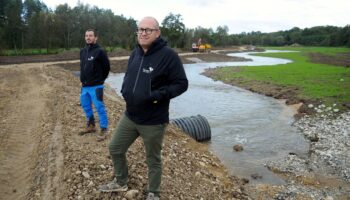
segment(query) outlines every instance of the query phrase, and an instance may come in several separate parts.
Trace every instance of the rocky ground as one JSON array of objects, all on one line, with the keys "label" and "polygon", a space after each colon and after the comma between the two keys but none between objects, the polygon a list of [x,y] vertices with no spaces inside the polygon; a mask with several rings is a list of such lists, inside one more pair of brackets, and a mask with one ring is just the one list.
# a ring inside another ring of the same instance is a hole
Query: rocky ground
[{"label": "rocky ground", "polygon": [[[84,115],[79,103],[80,82],[71,72],[48,63],[34,63],[30,64],[7,65],[0,67],[0,181],[0,199],[124,199],[144,199],[147,182],[147,168],[145,162],[143,143],[139,140],[133,145],[128,153],[130,171],[129,192],[105,194],[97,191],[97,186],[112,179],[112,164],[108,154],[108,141],[124,108],[123,100],[116,96],[115,92],[109,89],[106,90],[105,99],[111,126],[108,139],[103,142],[97,142],[95,133],[80,137],[77,133],[85,127]],[[218,159],[208,151],[206,145],[198,143],[176,128],[169,126],[165,138],[163,149],[163,160],[164,168],[161,199],[248,199],[248,195],[243,192],[244,181],[229,175]]]},{"label": "rocky ground", "polygon": [[292,152],[282,160],[266,163],[266,166],[271,170],[282,177],[287,183],[279,186],[266,185],[262,184],[252,187],[248,192],[253,199],[301,199],[346,200],[350,200],[350,111],[337,116],[330,114],[318,114],[312,117],[306,116],[297,121],[294,125],[300,129],[302,134],[310,141],[310,147],[307,155],[299,155]]},{"label": "rocky ground", "polygon": [[[79,62],[74,60],[61,62],[5,65],[0,67],[0,199],[140,199],[144,198],[147,181],[147,168],[145,163],[143,143],[139,140],[133,145],[128,153],[130,174],[129,191],[124,193],[114,193],[108,194],[100,193],[96,190],[99,185],[112,179],[112,164],[108,154],[108,141],[119,118],[124,109],[124,101],[110,89],[106,89],[105,100],[111,126],[108,139],[103,142],[97,142],[95,133],[79,137],[78,133],[85,125],[84,115],[79,103],[80,84],[78,79],[71,74],[79,69]],[[315,117],[304,116],[294,124],[310,142],[310,150],[308,155],[298,155],[292,152],[282,161],[266,163],[267,167],[284,178],[286,184],[277,186],[264,184],[250,185],[245,181],[229,175],[218,159],[208,151],[206,145],[195,142],[175,127],[168,126],[163,148],[163,160],[164,168],[161,199],[305,199],[350,200],[350,188],[349,173],[350,166],[349,137],[350,113],[337,114],[324,107],[305,105],[310,110],[325,110]],[[185,64],[194,60],[213,61],[230,61],[238,59],[215,53],[189,54],[181,56]],[[111,59],[113,72],[121,72],[125,69],[127,57]],[[278,96],[279,90],[270,90],[272,96]],[[236,51],[242,49],[233,49],[229,51]],[[2,57],[0,63],[5,64]],[[11,63],[8,59],[6,64]]]}]

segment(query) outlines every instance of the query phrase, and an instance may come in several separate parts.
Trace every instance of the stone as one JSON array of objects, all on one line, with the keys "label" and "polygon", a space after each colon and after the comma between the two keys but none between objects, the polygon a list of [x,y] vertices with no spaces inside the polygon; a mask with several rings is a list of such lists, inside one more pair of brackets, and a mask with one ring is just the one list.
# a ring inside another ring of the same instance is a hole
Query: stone
[{"label": "stone", "polygon": [[257,174],[259,173],[253,173],[255,174],[251,174],[251,177],[254,179],[262,179],[262,175]]},{"label": "stone", "polygon": [[90,178],[90,176],[88,172],[82,172],[82,175],[86,178]]},{"label": "stone", "polygon": [[233,146],[233,148],[236,152],[240,152],[243,151],[243,146],[239,144],[237,144]]},{"label": "stone", "polygon": [[79,170],[78,169],[75,173],[75,174],[80,175],[82,172]]},{"label": "stone", "polygon": [[196,178],[197,177],[201,176],[201,174],[198,170],[195,174]]},{"label": "stone", "polygon": [[107,168],[105,166],[101,164],[99,167],[104,170]]},{"label": "stone", "polygon": [[129,190],[125,195],[124,197],[129,200],[136,199],[137,196],[139,192],[138,190]]}]

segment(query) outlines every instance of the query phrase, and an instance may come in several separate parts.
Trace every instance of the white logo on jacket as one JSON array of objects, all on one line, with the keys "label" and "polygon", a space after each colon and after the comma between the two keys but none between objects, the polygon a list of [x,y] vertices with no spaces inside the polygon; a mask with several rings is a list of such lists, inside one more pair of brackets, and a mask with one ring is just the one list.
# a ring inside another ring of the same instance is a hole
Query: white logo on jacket
[{"label": "white logo on jacket", "polygon": [[92,56],[91,55],[88,59],[88,61],[90,61],[94,60],[94,57]]},{"label": "white logo on jacket", "polygon": [[148,69],[144,68],[143,69],[143,73],[145,73],[150,74],[154,69],[150,66]]}]

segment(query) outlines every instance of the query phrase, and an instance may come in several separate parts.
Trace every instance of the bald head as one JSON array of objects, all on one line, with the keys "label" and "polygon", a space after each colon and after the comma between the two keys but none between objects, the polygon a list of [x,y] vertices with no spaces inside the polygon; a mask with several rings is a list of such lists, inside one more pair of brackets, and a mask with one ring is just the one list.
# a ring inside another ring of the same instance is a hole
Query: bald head
[{"label": "bald head", "polygon": [[141,24],[146,23],[153,26],[154,29],[159,29],[159,24],[157,20],[153,17],[149,16],[142,18],[139,23],[138,26],[139,28]]}]

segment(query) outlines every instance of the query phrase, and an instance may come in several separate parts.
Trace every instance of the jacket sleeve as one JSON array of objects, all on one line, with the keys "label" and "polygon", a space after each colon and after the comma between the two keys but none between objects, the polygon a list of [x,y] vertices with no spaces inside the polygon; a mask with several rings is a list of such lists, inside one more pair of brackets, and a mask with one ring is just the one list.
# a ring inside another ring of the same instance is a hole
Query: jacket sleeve
[{"label": "jacket sleeve", "polygon": [[188,79],[187,79],[183,65],[178,55],[174,52],[172,52],[172,55],[168,61],[168,84],[163,86],[158,89],[151,92],[151,96],[152,100],[157,100],[170,99],[180,95],[185,92],[188,88]]},{"label": "jacket sleeve", "polygon": [[101,49],[100,54],[101,61],[102,73],[105,80],[108,76],[110,69],[110,62],[108,57],[105,51]]}]

